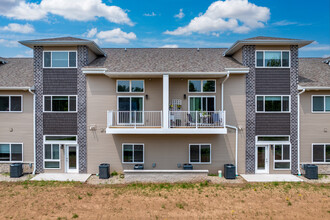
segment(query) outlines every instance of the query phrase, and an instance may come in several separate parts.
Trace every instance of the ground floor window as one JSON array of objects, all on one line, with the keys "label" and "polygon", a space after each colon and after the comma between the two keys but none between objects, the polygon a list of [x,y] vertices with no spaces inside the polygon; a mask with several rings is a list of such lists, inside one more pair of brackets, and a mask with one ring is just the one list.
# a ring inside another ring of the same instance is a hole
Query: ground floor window
[{"label": "ground floor window", "polygon": [[60,145],[58,144],[45,144],[44,147],[44,168],[49,169],[60,169]]},{"label": "ground floor window", "polygon": [[318,163],[330,163],[330,144],[313,144],[312,149],[312,155],[313,162]]},{"label": "ground floor window", "polygon": [[23,144],[9,143],[1,143],[0,146],[0,161],[12,161],[19,162],[23,161]]},{"label": "ground floor window", "polygon": [[211,163],[211,145],[209,144],[190,144],[189,147],[189,163]]},{"label": "ground floor window", "polygon": [[274,169],[277,170],[285,169],[289,169],[291,168],[290,153],[290,145],[288,144],[275,144],[274,147]]},{"label": "ground floor window", "polygon": [[123,144],[122,147],[122,162],[125,163],[144,163],[144,144]]}]

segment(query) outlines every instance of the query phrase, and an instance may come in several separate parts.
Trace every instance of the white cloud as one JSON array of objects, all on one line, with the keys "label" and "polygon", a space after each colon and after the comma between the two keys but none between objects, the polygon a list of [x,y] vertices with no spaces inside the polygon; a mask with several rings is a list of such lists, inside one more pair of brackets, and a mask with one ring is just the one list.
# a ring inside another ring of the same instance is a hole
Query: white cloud
[{"label": "white cloud", "polygon": [[183,9],[180,9],[179,13],[173,16],[180,19],[181,19],[186,15],[183,13]]},{"label": "white cloud", "polygon": [[18,47],[19,45],[17,41],[2,39],[0,39],[0,45],[7,47]]},{"label": "white cloud", "polygon": [[164,32],[165,34],[176,35],[189,35],[193,33],[207,34],[211,32],[220,32],[231,31],[235,33],[246,33],[253,29],[260,28],[264,27],[264,24],[269,20],[270,16],[270,12],[269,8],[265,7],[261,7],[254,4],[248,2],[248,0],[225,0],[223,1],[217,1],[211,4],[205,13],[191,20],[188,26],[180,27],[173,31],[168,31]]},{"label": "white cloud", "polygon": [[48,13],[52,14],[64,17],[64,18],[69,20],[86,21],[94,20],[98,17],[103,17],[109,21],[114,23],[123,24],[134,25],[130,19],[125,11],[119,7],[115,6],[109,6],[102,2],[102,0],[42,0],[39,4],[26,2],[26,0],[2,0],[2,6],[0,6],[0,14],[9,18],[19,19],[24,20],[39,20],[47,17]]},{"label": "white cloud", "polygon": [[130,40],[134,40],[137,38],[135,34],[133,32],[127,33],[128,32],[123,32],[120,28],[116,28],[116,29],[105,31],[100,31],[100,32],[96,34],[97,39],[107,42],[122,44],[126,44],[130,42]]},{"label": "white cloud", "polygon": [[156,16],[157,14],[155,12],[149,13],[151,14],[147,13],[143,14],[143,16],[152,17]]},{"label": "white cloud", "polygon": [[283,26],[294,25],[299,24],[297,22],[293,22],[285,20],[281,20],[283,21],[280,21],[273,23],[273,25],[278,26]]},{"label": "white cloud", "polygon": [[326,54],[321,57],[325,58],[329,58],[330,56],[330,54]]},{"label": "white cloud", "polygon": [[97,31],[97,28],[92,28],[92,29],[88,31],[87,36],[87,38],[92,38],[96,35]]},{"label": "white cloud", "polygon": [[33,26],[29,24],[22,25],[20,24],[15,23],[11,23],[6,26],[2,27],[0,27],[0,31],[4,31],[20,33],[33,33],[35,31]]},{"label": "white cloud", "polygon": [[179,48],[179,45],[175,44],[167,44],[160,47],[161,48]]},{"label": "white cloud", "polygon": [[16,55],[15,57],[33,57],[33,50],[26,50],[28,51],[24,51],[24,53]]}]

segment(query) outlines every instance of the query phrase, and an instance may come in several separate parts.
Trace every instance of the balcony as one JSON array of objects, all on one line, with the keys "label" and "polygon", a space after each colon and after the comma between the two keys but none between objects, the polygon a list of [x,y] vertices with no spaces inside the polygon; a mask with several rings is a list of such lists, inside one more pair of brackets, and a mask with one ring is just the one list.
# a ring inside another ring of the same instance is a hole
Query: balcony
[{"label": "balcony", "polygon": [[[107,111],[107,133],[112,134],[226,134],[227,132],[225,125],[226,117],[225,111],[167,111],[165,115],[163,111]],[[163,119],[168,117],[168,121]]]}]

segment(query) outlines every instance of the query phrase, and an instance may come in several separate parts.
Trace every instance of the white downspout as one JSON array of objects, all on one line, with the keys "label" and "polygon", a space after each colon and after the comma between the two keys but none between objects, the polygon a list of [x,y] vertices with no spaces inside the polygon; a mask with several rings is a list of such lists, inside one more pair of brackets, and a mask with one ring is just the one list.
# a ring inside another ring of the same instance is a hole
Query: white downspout
[{"label": "white downspout", "polygon": [[298,141],[297,146],[297,150],[298,158],[297,156],[298,166],[298,176],[301,176],[300,165],[300,95],[305,92],[305,89],[302,90],[302,91],[298,93],[297,102],[298,100],[298,115],[297,113],[298,120],[297,122],[298,126],[297,137]]},{"label": "white downspout", "polygon": [[228,79],[230,74],[228,70],[227,73],[226,78],[222,81],[221,88],[221,112],[225,111],[224,110],[224,84],[227,79]]},{"label": "white downspout", "polygon": [[36,142],[35,138],[36,140],[35,135],[35,94],[36,93],[32,92],[31,88],[29,88],[29,92],[33,95],[33,139],[34,153],[34,157],[33,172],[32,174],[35,175],[36,169],[36,143],[34,142]]},{"label": "white downspout", "polygon": [[234,129],[236,130],[236,134],[235,149],[235,171],[237,177],[238,175],[238,166],[237,168],[238,164],[238,128],[234,126],[228,125],[225,126],[228,128]]}]

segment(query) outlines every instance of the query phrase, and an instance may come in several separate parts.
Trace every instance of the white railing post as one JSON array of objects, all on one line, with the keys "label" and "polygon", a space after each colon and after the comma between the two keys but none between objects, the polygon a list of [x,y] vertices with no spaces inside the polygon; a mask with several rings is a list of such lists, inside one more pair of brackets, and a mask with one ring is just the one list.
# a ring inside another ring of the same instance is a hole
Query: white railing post
[{"label": "white railing post", "polygon": [[165,74],[163,76],[163,113],[164,129],[168,129],[169,127],[169,75]]},{"label": "white railing post", "polygon": [[162,110],[160,115],[161,123],[161,128],[163,128],[163,119],[162,115],[163,117],[163,113]]},{"label": "white railing post", "polygon": [[133,111],[135,112],[135,130],[136,128],[136,120],[137,122],[136,113],[138,111]]},{"label": "white railing post", "polygon": [[195,115],[196,121],[195,119],[196,126],[196,130],[198,128],[197,123],[197,111],[195,111],[195,113],[196,117]]}]

